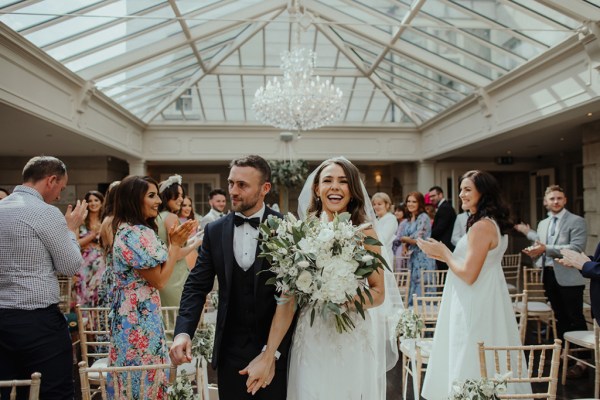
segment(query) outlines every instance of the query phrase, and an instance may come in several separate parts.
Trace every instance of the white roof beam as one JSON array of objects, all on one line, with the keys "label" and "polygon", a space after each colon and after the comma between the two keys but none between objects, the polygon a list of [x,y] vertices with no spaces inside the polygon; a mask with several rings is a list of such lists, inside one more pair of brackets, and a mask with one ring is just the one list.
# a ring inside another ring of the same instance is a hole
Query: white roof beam
[{"label": "white roof beam", "polygon": [[[423,49],[408,42],[404,41],[401,43],[395,43],[391,49],[407,58],[450,77],[455,80],[474,87],[481,87],[485,86],[491,82],[491,80],[464,67]],[[378,45],[385,46],[389,43],[389,36],[384,32],[378,29],[368,25],[364,25],[360,20],[354,19],[355,25],[344,25],[336,24],[337,29],[341,28],[364,38]],[[337,21],[348,20],[349,16],[331,8],[324,6],[320,3],[313,0],[307,0],[305,4],[315,15],[319,15],[330,21]],[[322,21],[322,25],[328,25],[326,21]]]},{"label": "white roof beam", "polygon": [[189,28],[175,1],[176,0],[168,0],[174,13],[177,17],[180,25],[197,60],[201,70],[205,70],[205,66],[199,51],[195,43],[192,39],[191,33]]},{"label": "white roof beam", "polygon": [[536,0],[540,3],[561,13],[566,15],[571,18],[581,22],[594,21],[600,20],[600,10],[592,4],[589,4],[584,1],[571,1],[567,2],[563,0]]},{"label": "white roof beam", "polygon": [[347,57],[349,61],[353,63],[377,88],[397,106],[417,125],[418,125],[423,121],[401,100],[386,86],[381,81],[378,77],[373,74],[369,76],[366,75],[366,67],[362,61],[354,53],[349,50],[345,44],[337,35],[333,33],[327,25],[323,23],[318,23],[314,26],[336,47]]},{"label": "white roof beam", "polygon": [[376,58],[367,74],[371,75],[401,36],[405,31],[407,27],[418,14],[425,2],[425,0],[418,0],[412,4],[410,9],[408,13],[404,16],[398,29],[390,41]]},{"label": "white roof beam", "polygon": [[[88,80],[97,80],[148,60],[155,58],[179,48],[187,45],[189,40],[181,33],[147,45],[139,49],[111,58],[79,71],[78,74]],[[223,31],[229,30],[238,26],[248,24],[248,22],[260,17],[271,12],[280,10],[287,4],[280,0],[264,0],[257,4],[254,4],[238,11],[235,14],[235,19],[217,20],[212,20],[191,29],[192,41],[197,41],[207,37],[213,36]]]},{"label": "white roof beam", "polygon": [[236,51],[256,34],[261,31],[264,27],[285,10],[285,8],[279,8],[278,10],[268,13],[267,17],[267,21],[256,22],[248,28],[241,34],[229,45],[227,49],[223,51],[211,60],[205,71],[200,70],[195,73],[189,78],[167,98],[165,99],[150,113],[143,119],[147,123],[151,122],[159,113],[182,95],[185,90],[195,84],[209,74],[223,61]]},{"label": "white roof beam", "polygon": [[[212,70],[212,74],[219,75],[234,75],[257,76],[279,76],[283,75],[283,71],[278,67],[248,67],[226,66],[218,66]],[[340,70],[325,68],[314,68],[314,75],[337,77],[363,77],[363,73],[360,72],[353,69],[346,69]]]}]

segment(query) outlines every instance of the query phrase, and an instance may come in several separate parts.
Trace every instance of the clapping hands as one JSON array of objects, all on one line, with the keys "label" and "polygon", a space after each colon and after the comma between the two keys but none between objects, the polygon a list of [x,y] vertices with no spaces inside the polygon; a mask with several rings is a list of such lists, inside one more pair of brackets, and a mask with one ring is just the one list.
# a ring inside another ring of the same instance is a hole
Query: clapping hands
[{"label": "clapping hands", "polygon": [[73,231],[78,237],[79,228],[83,223],[86,217],[88,212],[87,207],[87,202],[84,200],[77,200],[75,207],[69,204],[65,213],[65,219],[69,230]]},{"label": "clapping hands", "polygon": [[416,238],[417,246],[430,258],[444,262],[446,262],[449,256],[450,251],[447,246],[443,243],[431,238],[425,240],[421,238]]},{"label": "clapping hands", "polygon": [[561,253],[563,256],[563,258],[555,258],[554,260],[564,266],[571,267],[581,270],[583,268],[583,264],[592,260],[583,252],[579,253],[571,249],[561,249]]},{"label": "clapping hands", "polygon": [[169,240],[171,244],[180,247],[184,247],[191,233],[196,229],[198,225],[198,221],[194,220],[189,220],[178,226],[173,225],[169,232]]}]

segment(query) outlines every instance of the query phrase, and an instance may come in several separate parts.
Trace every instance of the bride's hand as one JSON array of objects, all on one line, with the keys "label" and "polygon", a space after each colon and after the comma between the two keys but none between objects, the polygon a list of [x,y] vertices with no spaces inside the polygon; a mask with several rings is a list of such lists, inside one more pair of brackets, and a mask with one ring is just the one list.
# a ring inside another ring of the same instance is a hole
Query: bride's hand
[{"label": "bride's hand", "polygon": [[443,243],[431,238],[425,240],[421,238],[417,238],[417,246],[429,257],[441,261],[445,262],[448,255],[449,249]]},{"label": "bride's hand", "polygon": [[261,388],[266,388],[273,380],[275,373],[275,358],[268,357],[265,352],[261,352],[258,356],[253,359],[243,370],[239,371],[240,375],[248,375],[246,384],[247,386],[247,392],[253,395]]}]

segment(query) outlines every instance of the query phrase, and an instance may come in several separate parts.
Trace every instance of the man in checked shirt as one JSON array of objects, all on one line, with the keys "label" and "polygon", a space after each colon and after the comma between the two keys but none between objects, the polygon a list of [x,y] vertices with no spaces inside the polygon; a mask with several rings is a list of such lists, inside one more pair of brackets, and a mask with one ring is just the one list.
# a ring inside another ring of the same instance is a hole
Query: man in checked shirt
[{"label": "man in checked shirt", "polygon": [[[59,289],[57,274],[72,276],[79,270],[83,261],[77,241],[78,230],[86,215],[87,203],[78,201],[75,207],[69,205],[64,216],[51,203],[58,200],[67,183],[68,179],[65,163],[54,157],[38,156],[28,161],[23,170],[23,184],[16,187],[11,195],[0,202],[0,380],[28,379],[34,371],[42,374],[40,399],[73,399],[72,348],[66,320],[58,307]],[[18,398],[26,398],[24,390],[18,393]],[[2,391],[0,397],[8,398],[8,391]]]}]

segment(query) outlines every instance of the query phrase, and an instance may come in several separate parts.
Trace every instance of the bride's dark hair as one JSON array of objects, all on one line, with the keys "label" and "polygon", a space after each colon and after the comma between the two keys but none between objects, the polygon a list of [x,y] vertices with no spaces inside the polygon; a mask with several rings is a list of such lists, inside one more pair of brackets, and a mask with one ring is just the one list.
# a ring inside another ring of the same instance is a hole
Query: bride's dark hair
[{"label": "bride's dark hair", "polygon": [[484,171],[478,170],[473,170],[465,173],[460,180],[461,184],[464,179],[470,179],[473,183],[481,196],[477,205],[477,211],[468,217],[467,224],[467,230],[474,224],[481,219],[487,217],[495,220],[504,235],[513,229],[514,224],[511,220],[509,207],[503,199],[501,193],[501,189],[497,180],[490,174]]},{"label": "bride's dark hair", "polygon": [[351,220],[354,225],[359,225],[367,221],[367,217],[365,211],[365,198],[361,186],[360,174],[356,166],[346,159],[341,157],[327,159],[317,169],[312,185],[312,192],[310,202],[307,213],[320,216],[322,211],[322,203],[316,194],[316,192],[320,179],[321,174],[324,168],[332,164],[338,164],[343,170],[348,183],[351,199],[347,206],[347,210],[351,215]]}]

